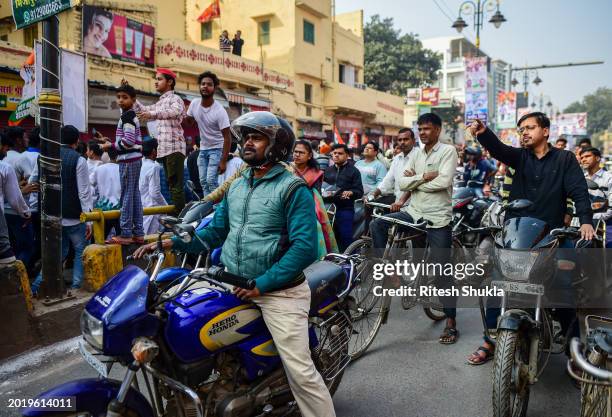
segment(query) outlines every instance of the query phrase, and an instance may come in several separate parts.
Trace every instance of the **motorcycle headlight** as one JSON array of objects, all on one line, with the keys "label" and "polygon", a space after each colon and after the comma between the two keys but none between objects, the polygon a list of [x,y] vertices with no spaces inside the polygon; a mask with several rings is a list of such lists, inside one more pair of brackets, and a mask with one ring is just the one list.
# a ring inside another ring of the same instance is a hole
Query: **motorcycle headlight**
[{"label": "motorcycle headlight", "polygon": [[497,249],[497,261],[501,272],[505,280],[514,281],[528,281],[531,271],[537,260],[538,256],[538,252],[509,250],[505,249]]},{"label": "motorcycle headlight", "polygon": [[97,319],[90,314],[85,310],[84,310],[81,316],[80,322],[81,330],[83,336],[86,341],[92,346],[97,349],[101,351],[103,350],[103,324],[101,320]]}]

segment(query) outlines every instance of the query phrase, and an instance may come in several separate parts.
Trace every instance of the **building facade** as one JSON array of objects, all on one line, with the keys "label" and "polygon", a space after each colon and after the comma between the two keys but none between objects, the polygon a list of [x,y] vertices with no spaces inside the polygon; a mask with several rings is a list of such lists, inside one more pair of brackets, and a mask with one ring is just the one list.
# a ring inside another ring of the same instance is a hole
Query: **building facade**
[{"label": "building facade", "polygon": [[[87,7],[94,7],[154,28],[154,65],[145,65],[88,53],[88,116],[91,127],[109,134],[116,124],[117,110],[114,99],[114,89],[124,77],[139,90],[139,97],[144,101],[155,101],[154,80],[154,66],[168,67],[178,74],[176,91],[188,102],[199,95],[197,75],[206,70],[214,71],[222,81],[219,101],[227,108],[231,119],[251,110],[269,110],[288,119],[302,136],[317,138],[331,137],[334,127],[343,135],[357,132],[360,138],[365,134],[375,139],[396,135],[403,122],[403,98],[367,88],[364,83],[363,11],[334,16],[331,0],[302,0],[291,2],[280,0],[224,0],[221,4],[221,17],[202,24],[197,19],[210,4],[210,0],[187,0],[183,2],[169,2],[164,0],[128,1],[90,0],[85,5],[80,1],[70,10],[60,14],[60,47],[83,52],[84,15]],[[10,52],[0,56],[0,66],[6,70],[7,78],[14,76],[43,30],[40,24],[16,32],[12,18],[9,0],[0,0],[0,47]],[[232,39],[236,30],[241,30],[245,42],[241,56],[219,50],[219,38],[222,30],[228,30]],[[111,32],[108,37],[126,35],[129,28],[121,32]],[[197,135],[193,128],[185,135]],[[121,48],[133,48],[129,43]]]}]

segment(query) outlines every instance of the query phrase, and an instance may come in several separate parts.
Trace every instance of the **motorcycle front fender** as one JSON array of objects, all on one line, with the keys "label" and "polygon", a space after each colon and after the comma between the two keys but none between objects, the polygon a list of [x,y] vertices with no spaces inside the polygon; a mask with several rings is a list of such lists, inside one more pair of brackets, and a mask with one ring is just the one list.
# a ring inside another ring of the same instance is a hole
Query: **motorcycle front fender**
[{"label": "motorcycle front fender", "polygon": [[500,319],[498,326],[498,330],[505,330],[518,331],[522,329],[532,329],[537,327],[537,322],[532,318],[530,314],[522,310],[511,309],[506,311]]},{"label": "motorcycle front fender", "polygon": [[[104,379],[91,378],[71,381],[57,386],[39,395],[35,398],[40,400],[63,397],[72,397],[74,409],[66,409],[66,412],[71,414],[77,412],[87,412],[94,416],[106,415],[108,405],[112,400],[116,398],[121,385],[120,381]],[[136,413],[138,417],[154,417],[154,412],[146,398],[139,392],[130,387],[125,402],[126,407]],[[52,414],[57,415],[60,410],[51,411],[40,408],[26,408],[22,410],[22,416],[29,417],[33,417],[44,416]]]}]

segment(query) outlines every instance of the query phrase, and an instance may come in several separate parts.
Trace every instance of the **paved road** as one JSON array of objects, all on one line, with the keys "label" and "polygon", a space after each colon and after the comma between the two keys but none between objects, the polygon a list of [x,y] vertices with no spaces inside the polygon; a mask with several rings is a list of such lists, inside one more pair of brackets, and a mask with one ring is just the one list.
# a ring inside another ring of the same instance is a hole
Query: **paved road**
[{"label": "paved road", "polygon": [[[492,392],[489,387],[491,363],[478,367],[465,365],[465,358],[480,343],[481,331],[480,317],[477,309],[461,310],[458,317],[461,334],[458,344],[451,346],[440,345],[437,340],[443,324],[434,324],[418,309],[405,312],[394,303],[389,323],[383,327],[367,354],[349,367],[334,400],[338,417],[404,417],[408,416],[431,417],[486,417],[491,415],[490,397]],[[10,397],[30,397],[58,383],[72,379],[95,376],[95,372],[81,360],[76,347],[76,339],[22,357],[9,363],[0,364],[0,416],[15,416],[17,412],[6,409],[6,399]],[[540,382],[533,388],[528,413],[529,417],[571,417],[579,415],[579,393],[564,374],[565,357],[553,356]]]}]

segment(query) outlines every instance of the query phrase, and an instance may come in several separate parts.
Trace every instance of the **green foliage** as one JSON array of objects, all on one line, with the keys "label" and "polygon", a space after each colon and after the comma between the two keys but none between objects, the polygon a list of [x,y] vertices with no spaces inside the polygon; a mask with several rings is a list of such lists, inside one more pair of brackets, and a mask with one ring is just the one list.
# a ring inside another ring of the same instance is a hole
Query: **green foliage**
[{"label": "green foliage", "polygon": [[400,30],[393,29],[394,22],[392,18],[381,19],[379,15],[374,15],[364,28],[365,44],[365,82],[370,87],[382,91],[387,91],[402,96],[406,95],[406,88],[413,87],[420,87],[433,82],[438,78],[436,73],[440,68],[440,55],[428,49],[424,49],[421,42],[414,33],[402,34]]},{"label": "green foliage", "polygon": [[569,113],[588,112],[587,125],[587,130],[589,135],[593,135],[604,131],[609,127],[612,122],[612,88],[600,87],[594,93],[586,95],[581,102],[574,102],[567,107],[564,112]]}]

